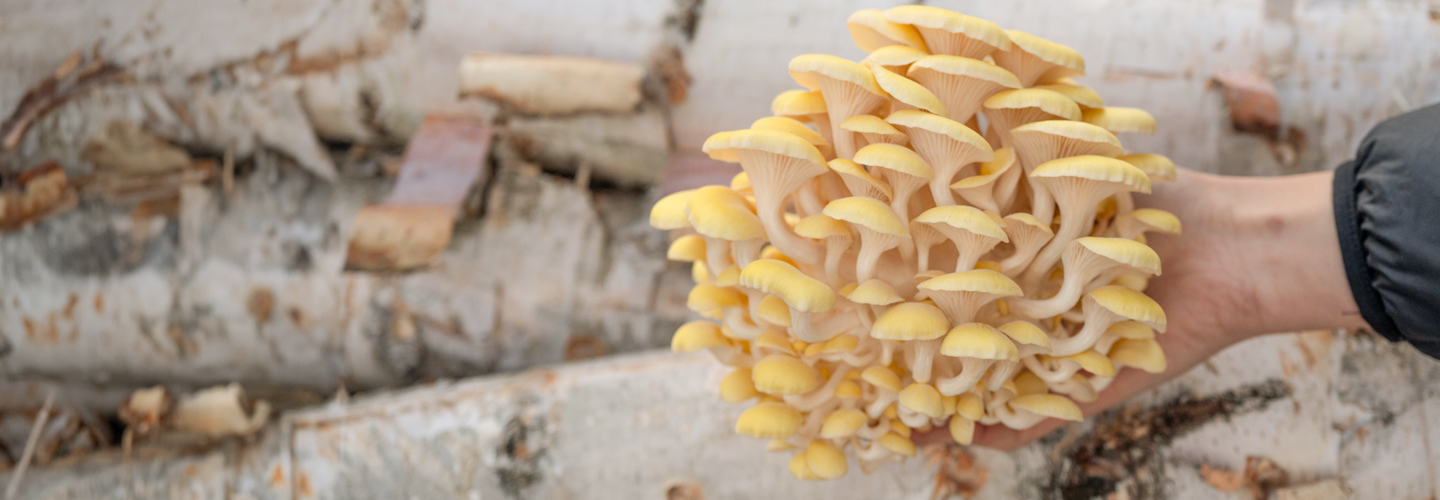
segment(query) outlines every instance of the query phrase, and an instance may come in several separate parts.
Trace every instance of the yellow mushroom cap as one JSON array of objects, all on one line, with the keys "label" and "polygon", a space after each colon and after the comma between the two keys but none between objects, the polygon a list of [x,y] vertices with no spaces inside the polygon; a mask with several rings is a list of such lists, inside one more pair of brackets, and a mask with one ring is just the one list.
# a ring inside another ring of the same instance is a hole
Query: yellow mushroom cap
[{"label": "yellow mushroom cap", "polygon": [[1114,313],[1127,319],[1140,322],[1160,332],[1164,333],[1166,325],[1166,316],[1161,306],[1152,299],[1144,294],[1121,286],[1110,285],[1095,290],[1086,295],[1097,304]]},{"label": "yellow mushroom cap", "polygon": [[851,14],[846,23],[853,40],[860,49],[867,52],[878,51],[890,46],[899,45],[922,50],[926,48],[924,41],[914,27],[890,21],[885,18],[885,14],[881,11],[872,9],[863,9]]},{"label": "yellow mushroom cap", "polygon": [[799,121],[792,118],[780,116],[763,117],[753,122],[750,127],[751,130],[772,130],[792,134],[815,146],[825,145],[827,143],[820,134]]},{"label": "yellow mushroom cap", "polygon": [[827,439],[833,439],[847,437],[853,434],[867,423],[868,418],[863,411],[855,409],[840,409],[827,415],[820,430],[819,437]]},{"label": "yellow mushroom cap", "polygon": [[[766,451],[773,452],[787,451],[796,448],[796,446],[784,440],[778,439],[773,439],[766,444]],[[800,479],[806,479],[805,477]]]},{"label": "yellow mushroom cap", "polygon": [[882,193],[887,199],[893,196],[893,191],[890,185],[884,180],[874,176],[865,169],[854,162],[850,160],[837,158],[828,163],[829,168],[838,173],[853,176],[859,178],[873,186]]},{"label": "yellow mushroom cap", "polygon": [[763,227],[742,196],[725,186],[706,186],[696,190],[689,199],[686,208],[690,224],[699,233],[704,236],[732,241],[738,241],[765,237]]},{"label": "yellow mushroom cap", "polygon": [[1120,156],[1119,159],[1135,166],[1154,180],[1160,180],[1173,181],[1176,176],[1176,167],[1172,160],[1162,155],[1156,154],[1139,153]]},{"label": "yellow mushroom cap", "polygon": [[1035,394],[1045,394],[1049,392],[1048,386],[1044,380],[1034,373],[1027,370],[1016,375],[1012,380],[1015,386],[1015,392],[1016,396],[1023,396]]},{"label": "yellow mushroom cap", "polygon": [[1021,50],[1033,55],[1043,61],[1069,70],[1071,71],[1063,73],[1063,76],[1083,75],[1085,71],[1085,64],[1082,56],[1072,48],[1016,30],[1005,30],[1006,33],[1012,42]]},{"label": "yellow mushroom cap", "polygon": [[995,261],[989,260],[981,260],[976,262],[975,269],[985,269],[993,271],[999,272],[1001,271],[1001,267],[999,263]]},{"label": "yellow mushroom cap", "polygon": [[888,282],[878,279],[871,279],[855,287],[846,297],[850,300],[857,303],[871,305],[888,305],[903,301],[901,297],[897,294]]},{"label": "yellow mushroom cap", "polygon": [[1106,152],[1111,156],[1118,156],[1124,152],[1120,141],[1110,132],[1098,126],[1083,122],[1064,120],[1043,120],[1026,124],[1012,129],[1012,134],[1018,135],[1027,132],[1032,132],[1061,137],[1088,143],[1104,144],[1110,146]]},{"label": "yellow mushroom cap", "polygon": [[1165,355],[1158,343],[1152,339],[1121,339],[1112,346],[1108,357],[1117,365],[1133,367],[1151,373],[1161,373],[1165,371],[1168,365]]},{"label": "yellow mushroom cap", "polygon": [[712,322],[700,320],[695,320],[686,323],[678,329],[672,338],[672,351],[679,352],[693,352],[714,347],[730,345],[730,341],[721,334],[720,326]]},{"label": "yellow mushroom cap", "polygon": [[896,433],[891,432],[884,435],[877,440],[883,447],[891,451],[904,456],[913,457],[916,455],[916,448],[911,440]]},{"label": "yellow mushroom cap", "polygon": [[842,237],[853,240],[852,234],[846,223],[822,214],[814,214],[801,219],[794,228],[796,233],[803,237],[814,239],[824,239],[832,237]]},{"label": "yellow mushroom cap", "polygon": [[772,114],[777,116],[796,117],[801,117],[818,114],[826,114],[827,110],[823,97],[819,91],[807,90],[788,90],[778,95],[772,101],[771,108]]},{"label": "yellow mushroom cap", "polygon": [[920,383],[912,383],[899,393],[899,402],[901,406],[915,412],[937,419],[943,415],[943,404],[942,397],[936,388],[928,384]]},{"label": "yellow mushroom cap", "polygon": [[886,389],[892,392],[898,393],[903,389],[899,375],[892,370],[888,368],[880,366],[870,366],[862,372],[861,379],[873,385]]},{"label": "yellow mushroom cap", "polygon": [[930,70],[948,75],[969,77],[991,82],[1001,86],[1013,89],[1020,89],[1021,85],[1017,77],[1009,71],[991,63],[970,58],[947,55],[932,55],[913,62],[909,71],[912,75],[918,70]]},{"label": "yellow mushroom cap", "polygon": [[889,97],[878,85],[872,72],[862,65],[833,55],[817,54],[805,54],[793,58],[789,64],[790,76],[802,86],[812,90],[820,89],[821,79],[826,77],[855,85],[868,92],[883,97]]},{"label": "yellow mushroom cap", "polygon": [[1110,359],[1103,355],[1093,350],[1088,350],[1076,354],[1064,357],[1079,362],[1081,368],[1097,376],[1104,377],[1114,377],[1116,373],[1116,368]]},{"label": "yellow mushroom cap", "polygon": [[894,98],[910,106],[941,115],[949,114],[940,99],[933,93],[917,82],[893,72],[881,65],[876,64],[871,69],[877,83],[884,91]]},{"label": "yellow mushroom cap", "polygon": [[1120,238],[1084,237],[1075,239],[1073,244],[1077,244],[1096,254],[1143,271],[1157,275],[1161,275],[1161,265],[1159,257],[1150,247],[1137,241]]},{"label": "yellow mushroom cap", "polygon": [[944,335],[949,326],[949,321],[940,309],[932,305],[921,302],[904,302],[889,308],[874,321],[870,334],[875,339],[903,341],[936,339]]},{"label": "yellow mushroom cap", "polygon": [[770,129],[747,129],[716,133],[707,138],[701,149],[713,159],[733,163],[740,162],[740,150],[758,151],[801,160],[810,164],[812,168],[823,169],[817,173],[823,173],[826,161],[815,145],[803,138],[792,133]]},{"label": "yellow mushroom cap", "polygon": [[927,52],[911,47],[903,45],[891,45],[872,50],[862,63],[868,62],[885,66],[905,66],[913,63],[925,57],[930,56]]},{"label": "yellow mushroom cap", "polygon": [[770,259],[759,259],[748,264],[741,273],[741,284],[747,287],[762,291],[778,297],[795,310],[804,312],[819,313],[828,311],[834,306],[835,296],[829,286],[804,274],[794,267],[782,261]]},{"label": "yellow mushroom cap", "polygon": [[1073,401],[1063,396],[1050,394],[1032,394],[1034,395],[1021,396],[1009,401],[1011,407],[1028,411],[1039,415],[1071,421],[1082,421],[1083,413]]},{"label": "yellow mushroom cap", "polygon": [[722,380],[720,386],[720,395],[723,400],[729,403],[739,403],[755,397],[760,394],[753,384],[751,369],[740,368],[729,373]]},{"label": "yellow mushroom cap", "polygon": [[1107,329],[1105,333],[1111,333],[1122,339],[1153,339],[1155,336],[1155,330],[1139,322],[1133,321],[1123,321],[1114,324]]},{"label": "yellow mushroom cap", "polygon": [[744,194],[748,192],[753,192],[752,186],[749,179],[747,172],[741,171],[731,178],[730,188],[738,193]]},{"label": "yellow mushroom cap", "polygon": [[903,133],[879,117],[872,115],[856,115],[842,122],[841,129],[859,133],[865,133],[885,135],[904,135]]},{"label": "yellow mushroom cap", "polygon": [[1041,89],[1030,88],[1028,89],[1008,90],[997,93],[985,100],[984,107],[988,109],[1007,109],[1038,108],[1046,113],[1069,120],[1078,120],[1081,116],[1081,111],[1076,103],[1063,95],[1053,91]]},{"label": "yellow mushroom cap", "polygon": [[1003,296],[1018,296],[1023,295],[1023,291],[1013,280],[1001,273],[986,269],[975,269],[967,271],[942,275],[925,281],[916,286],[921,289],[939,291],[960,291],[977,292]]},{"label": "yellow mushroom cap", "polygon": [[[862,396],[862,390],[858,383],[853,380],[845,380],[838,385],[835,393],[837,398],[847,399],[852,398],[858,398]],[[853,371],[847,373],[847,376],[852,374],[858,376],[860,372]]]},{"label": "yellow mushroom cap", "polygon": [[1030,178],[1046,178],[1069,177],[1124,184],[1132,190],[1148,194],[1152,188],[1149,177],[1129,163],[1113,158],[1095,155],[1081,155],[1052,160],[1043,163],[1030,172]]},{"label": "yellow mushroom cap", "polygon": [[855,153],[853,161],[858,164],[887,169],[927,179],[934,178],[933,170],[915,151],[902,146],[884,143],[872,143],[862,148]]},{"label": "yellow mushroom cap", "polygon": [[693,234],[679,237],[673,242],[667,250],[667,259],[675,261],[686,262],[693,262],[705,259],[706,246],[703,238]]},{"label": "yellow mushroom cap", "polygon": [[1030,322],[1017,320],[1002,325],[998,329],[1019,344],[1034,345],[1042,348],[1048,353],[1051,345],[1049,337],[1046,333],[1037,326]]},{"label": "yellow mushroom cap", "polygon": [[1001,332],[988,324],[980,323],[967,323],[955,327],[947,333],[940,349],[941,354],[954,357],[965,357],[989,360],[1006,360],[1014,362],[1019,362],[1018,351],[1014,343]]},{"label": "yellow mushroom cap", "polygon": [[690,292],[687,299],[687,306],[691,311],[702,312],[741,305],[739,293],[733,289],[706,284],[697,284]]},{"label": "yellow mushroom cap", "polygon": [[1164,210],[1149,208],[1142,208],[1130,212],[1128,216],[1153,228],[1157,231],[1167,234],[1176,235],[1181,233],[1181,223],[1177,216],[1170,212]]},{"label": "yellow mushroom cap", "polygon": [[690,227],[690,222],[685,210],[690,198],[696,190],[683,190],[662,197],[652,208],[650,214],[650,224],[657,229],[666,230],[681,229]]},{"label": "yellow mushroom cap", "polygon": [[859,344],[858,339],[853,335],[847,333],[838,335],[822,344],[821,353],[842,352],[850,351],[856,349]]},{"label": "yellow mushroom cap", "polygon": [[732,265],[724,270],[718,275],[716,276],[714,285],[721,287],[732,287],[739,284],[740,269],[737,267]]},{"label": "yellow mushroom cap", "polygon": [[886,122],[895,125],[924,130],[945,136],[951,139],[974,147],[984,151],[993,151],[988,142],[980,135],[968,127],[943,116],[914,110],[900,110],[892,113],[885,118]]},{"label": "yellow mushroom cap", "polygon": [[1103,101],[1101,97],[1091,89],[1082,85],[1070,83],[1051,83],[1053,84],[1037,85],[1031,88],[1037,88],[1054,91],[1066,96],[1083,108],[1094,109],[1099,108],[1103,108]]},{"label": "yellow mushroom cap", "polygon": [[826,442],[817,440],[811,442],[805,454],[808,467],[811,472],[823,479],[837,479],[844,476],[847,471],[847,461],[843,452],[834,446]]},{"label": "yellow mushroom cap", "polygon": [[1085,122],[1094,124],[1112,132],[1119,133],[1130,132],[1148,135],[1153,134],[1156,128],[1155,119],[1147,112],[1139,108],[1117,107],[1107,107],[1085,111],[1080,119]]},{"label": "yellow mushroom cap", "polygon": [[761,301],[758,307],[758,311],[760,318],[770,323],[778,326],[787,327],[791,327],[791,319],[789,307],[782,299],[773,295],[766,295]]},{"label": "yellow mushroom cap", "polygon": [[794,350],[788,336],[782,331],[767,329],[754,339],[753,343],[757,348],[761,347],[773,349],[777,350],[781,352],[794,353]]},{"label": "yellow mushroom cap", "polygon": [[756,363],[752,369],[752,379],[757,390],[769,394],[793,395],[806,393],[816,388],[819,384],[819,377],[815,370],[794,356],[779,353],[767,356]]},{"label": "yellow mushroom cap", "polygon": [[981,398],[977,395],[973,393],[965,393],[960,395],[956,405],[956,409],[957,415],[968,420],[977,421],[983,417],[984,413],[984,404]]},{"label": "yellow mushroom cap", "polygon": [[785,439],[794,434],[799,428],[803,420],[801,413],[795,408],[787,404],[776,402],[766,402],[755,405],[743,412],[737,420],[735,430],[739,434],[765,439]]},{"label": "yellow mushroom cap", "polygon": [[1005,32],[996,23],[978,18],[964,15],[941,8],[917,5],[904,5],[891,8],[884,12],[885,19],[897,23],[906,24],[918,27],[941,30],[953,33],[959,33],[994,47],[999,50],[1010,50],[1011,43]]},{"label": "yellow mushroom cap", "polygon": [[1048,224],[1043,223],[1030,214],[1022,212],[1018,212],[1003,217],[1007,222],[1006,228],[1010,228],[1010,222],[1017,222],[1047,235],[1053,235],[1053,231]]},{"label": "yellow mushroom cap", "polygon": [[788,464],[788,469],[795,478],[803,480],[816,480],[821,479],[810,470],[807,462],[805,453],[799,453],[794,455]]},{"label": "yellow mushroom cap", "polygon": [[931,224],[944,224],[957,229],[961,229],[979,235],[999,240],[1003,242],[1008,242],[1009,238],[1002,227],[980,209],[965,205],[950,205],[931,208],[920,214],[915,220],[919,222]]},{"label": "yellow mushroom cap", "polygon": [[970,445],[973,441],[975,426],[974,421],[956,416],[951,418],[948,424],[949,431],[952,438],[957,444],[964,445]]},{"label": "yellow mushroom cap", "polygon": [[874,231],[895,236],[908,237],[909,233],[905,224],[888,205],[876,199],[862,196],[853,196],[830,201],[823,210],[824,214],[833,218],[865,227]]}]

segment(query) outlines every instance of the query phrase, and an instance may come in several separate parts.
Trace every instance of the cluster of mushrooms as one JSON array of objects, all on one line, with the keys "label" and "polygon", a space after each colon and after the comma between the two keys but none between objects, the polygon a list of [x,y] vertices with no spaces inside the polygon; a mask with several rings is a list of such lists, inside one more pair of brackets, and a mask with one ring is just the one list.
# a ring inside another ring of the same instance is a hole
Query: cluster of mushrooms
[{"label": "cluster of mushrooms", "polygon": [[1105,107],[1097,93],[1070,78],[1084,73],[1084,59],[1073,49],[972,17],[925,5],[858,11],[846,22],[856,44],[870,54],[859,63],[828,55],[802,55],[789,62],[790,75],[804,90],[786,91],[772,101],[773,116],[756,120],[749,129],[716,133],[703,146],[710,157],[742,166],[729,186],[708,186],[665,196],[651,210],[651,225],[677,235],[667,257],[692,264],[695,282],[687,306],[706,319],[689,322],[676,331],[671,348],[686,352],[706,350],[734,369],[720,383],[720,396],[729,403],[755,402],[737,418],[736,432],[767,440],[770,451],[795,450],[788,469],[801,479],[835,479],[847,474],[847,449],[864,472],[917,453],[910,433],[945,426],[957,444],[970,444],[976,423],[1026,429],[1048,418],[1081,420],[1077,402],[1093,401],[1123,366],[1159,373],[1167,364],[1154,335],[1166,328],[1165,313],[1143,292],[1150,277],[1161,273],[1159,256],[1145,244],[1146,232],[1179,234],[1180,222],[1167,211],[1135,208],[1131,193],[1150,193],[1151,182],[1174,179],[1174,164],[1159,154],[1127,154],[1115,133],[1154,133],[1154,118],[1140,109]]}]

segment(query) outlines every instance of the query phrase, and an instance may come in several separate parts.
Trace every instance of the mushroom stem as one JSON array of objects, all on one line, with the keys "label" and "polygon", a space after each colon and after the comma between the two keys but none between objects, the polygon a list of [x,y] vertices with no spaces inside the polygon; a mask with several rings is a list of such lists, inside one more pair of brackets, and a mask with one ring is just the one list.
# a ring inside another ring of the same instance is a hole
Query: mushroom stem
[{"label": "mushroom stem", "polygon": [[1073,308],[1084,292],[1084,286],[1089,280],[1067,274],[1059,291],[1052,297],[1045,299],[1033,299],[1015,298],[1009,301],[1010,310],[1012,315],[1035,318],[1046,318],[1059,315]]},{"label": "mushroom stem", "polygon": [[1004,383],[1010,380],[1021,367],[1020,363],[1006,360],[998,360],[991,368],[991,374],[986,382],[986,388],[992,391],[1000,390]]},{"label": "mushroom stem", "polygon": [[1001,272],[1009,276],[1014,276],[1027,267],[1043,246],[1043,241],[1041,245],[1016,246],[1014,253],[1000,261]]},{"label": "mushroom stem", "polygon": [[917,428],[922,427],[931,421],[928,416],[915,412],[900,405],[898,412],[899,420],[907,426],[913,428]]},{"label": "mushroom stem", "polygon": [[916,340],[905,342],[906,352],[906,357],[913,379],[919,383],[928,383],[930,380],[935,358],[943,341],[943,337],[929,340]]},{"label": "mushroom stem", "polygon": [[830,339],[819,337],[812,323],[812,313],[802,311],[790,306],[791,322],[791,332],[799,339],[809,343],[822,342]]},{"label": "mushroom stem", "polygon": [[1097,314],[1095,315],[1087,315],[1084,325],[1076,334],[1068,338],[1052,339],[1052,356],[1066,356],[1076,354],[1088,350],[1097,342],[1107,329],[1116,322],[1113,317],[1107,318]]},{"label": "mushroom stem", "polygon": [[818,178],[818,177],[801,185],[795,192],[794,199],[797,210],[802,217],[821,213],[824,207],[824,203],[820,198],[816,189]]},{"label": "mushroom stem", "polygon": [[732,264],[730,252],[730,242],[719,238],[705,237],[706,247],[706,262],[712,276],[717,276]]},{"label": "mushroom stem", "polygon": [[968,358],[960,358],[962,368],[960,374],[952,378],[938,380],[936,386],[941,394],[947,396],[954,396],[974,388],[986,371],[995,361],[986,359]]},{"label": "mushroom stem", "polygon": [[746,315],[745,308],[738,307],[728,307],[723,310],[724,322],[735,334],[738,337],[745,340],[754,340],[763,332],[763,328],[751,322]]},{"label": "mushroom stem", "polygon": [[1081,369],[1079,363],[1070,359],[1051,358],[1050,362],[1058,364],[1057,368],[1051,369],[1039,360],[1036,356],[1023,358],[1022,361],[1026,368],[1048,383],[1057,383],[1068,379]]},{"label": "mushroom stem", "polygon": [[1085,403],[1092,402],[1098,399],[1098,391],[1083,377],[1077,376],[1073,376],[1069,379],[1063,382],[1047,384],[1051,391],[1069,396],[1077,402]]},{"label": "mushroom stem", "polygon": [[1014,410],[1007,404],[996,407],[995,414],[1002,424],[1012,429],[1019,430],[1024,430],[1034,426],[1045,420],[1048,417],[1024,410]]},{"label": "mushroom stem", "polygon": [[810,412],[815,410],[825,403],[839,400],[834,398],[836,388],[845,380],[844,375],[852,368],[841,365],[835,370],[825,384],[806,394],[783,396],[785,402],[803,412]]},{"label": "mushroom stem", "polygon": [[874,401],[867,406],[866,411],[867,415],[872,419],[879,418],[890,404],[898,400],[898,393],[892,392],[888,390],[881,390]]},{"label": "mushroom stem", "polygon": [[879,340],[882,347],[882,352],[880,362],[880,366],[888,366],[893,363],[893,355],[898,343],[893,341],[885,340]]},{"label": "mushroom stem", "polygon": [[[754,238],[745,240],[731,242],[733,260],[738,267],[742,268],[758,258],[762,247],[767,242],[762,238]],[[709,252],[707,244],[707,258]]]},{"label": "mushroom stem", "polygon": [[840,264],[845,252],[849,247],[850,239],[839,237],[828,237],[826,243],[826,250],[824,263],[825,275],[829,284],[833,287],[838,288],[841,284]]},{"label": "mushroom stem", "polygon": [[861,230],[862,244],[857,260],[857,264],[856,277],[857,281],[862,283],[874,278],[876,273],[876,267],[882,255],[892,247],[884,247],[874,242],[867,242],[867,231]]}]

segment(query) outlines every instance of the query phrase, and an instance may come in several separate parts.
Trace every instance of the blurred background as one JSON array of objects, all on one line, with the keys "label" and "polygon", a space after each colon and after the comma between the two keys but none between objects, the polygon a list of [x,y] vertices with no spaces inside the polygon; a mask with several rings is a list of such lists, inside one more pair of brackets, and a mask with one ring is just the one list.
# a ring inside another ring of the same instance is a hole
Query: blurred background
[{"label": "blurred background", "polygon": [[[737,409],[713,396],[722,370],[706,357],[666,353],[673,330],[688,318],[689,266],[664,261],[667,236],[646,223],[650,205],[664,193],[728,180],[738,169],[698,153],[704,138],[768,115],[771,97],[796,86],[784,68],[795,55],[819,52],[860,60],[843,22],[853,10],[902,4],[891,1],[629,0],[606,2],[548,0],[0,0],[0,485],[16,484],[15,498],[1330,498],[1427,499],[1440,494],[1440,435],[1428,413],[1440,414],[1437,366],[1411,349],[1363,332],[1296,332],[1249,341],[1121,409],[1064,429],[1015,453],[937,447],[901,466],[822,484],[791,479],[782,454],[761,455],[763,443],[730,432]],[[1127,149],[1164,154],[1191,169],[1235,175],[1277,175],[1329,169],[1348,159],[1368,128],[1385,118],[1440,101],[1440,3],[1435,0],[931,0],[927,2],[1072,46],[1086,57],[1088,84],[1110,105],[1144,107],[1160,122],[1155,136],[1125,137]]]}]

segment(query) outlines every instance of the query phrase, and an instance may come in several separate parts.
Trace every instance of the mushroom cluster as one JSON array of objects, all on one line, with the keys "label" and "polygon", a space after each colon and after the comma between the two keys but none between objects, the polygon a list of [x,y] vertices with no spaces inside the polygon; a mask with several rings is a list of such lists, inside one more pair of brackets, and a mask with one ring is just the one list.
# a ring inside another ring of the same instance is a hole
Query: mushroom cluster
[{"label": "mushroom cluster", "polygon": [[773,116],[759,119],[748,129],[715,133],[703,146],[710,157],[742,166],[729,186],[708,186],[667,195],[651,211],[651,225],[677,234],[667,258],[692,263],[695,282],[687,306],[705,319],[685,323],[672,338],[675,351],[707,350],[733,370],[720,382],[720,397],[731,403],[754,403],[737,418],[737,433],[769,440],[768,451],[794,451],[789,470],[802,479],[836,479],[846,474],[851,453],[864,472],[917,453],[910,433],[944,426],[957,443],[970,444],[976,424],[1028,428],[1047,418],[1081,420],[1077,402],[1093,401],[1123,366],[1160,373],[1167,362],[1153,336],[1167,327],[1163,309],[1143,293],[1149,278],[1161,272],[1159,256],[1145,244],[1146,232],[1179,234],[1181,222],[1167,211],[1134,208],[1132,193],[1150,193],[1151,182],[1174,179],[1174,164],[1159,154],[1127,154],[1115,133],[1154,133],[1154,119],[1141,109],[1106,107],[1096,93],[1071,78],[1084,73],[1084,59],[1071,48],[976,18],[925,5],[858,11],[846,22],[856,44],[870,54],[859,63],[828,55],[804,54],[789,62],[790,75],[803,89],[783,92],[772,101]]}]

